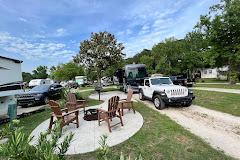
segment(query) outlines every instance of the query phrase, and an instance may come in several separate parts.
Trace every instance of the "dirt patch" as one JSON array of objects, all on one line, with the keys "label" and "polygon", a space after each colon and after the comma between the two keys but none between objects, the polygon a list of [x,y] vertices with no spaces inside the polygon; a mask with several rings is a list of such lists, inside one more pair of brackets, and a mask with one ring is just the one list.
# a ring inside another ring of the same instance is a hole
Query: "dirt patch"
[{"label": "dirt patch", "polygon": [[[229,155],[235,158],[240,159],[240,136],[239,132],[240,124],[240,117],[233,116],[229,114],[224,113],[212,110],[195,105],[191,105],[190,107],[170,107],[163,110],[157,110],[151,101],[146,100],[142,102],[154,110],[156,110],[162,114],[166,115],[176,122],[196,135],[203,139],[216,149],[220,150]],[[134,94],[132,97],[139,101],[138,94]]]}]

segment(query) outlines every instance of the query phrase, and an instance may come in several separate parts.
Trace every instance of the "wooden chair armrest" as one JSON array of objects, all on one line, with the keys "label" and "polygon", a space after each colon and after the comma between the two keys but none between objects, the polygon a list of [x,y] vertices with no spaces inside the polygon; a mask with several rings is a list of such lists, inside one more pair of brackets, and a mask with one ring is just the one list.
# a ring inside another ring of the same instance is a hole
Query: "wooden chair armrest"
[{"label": "wooden chair armrest", "polygon": [[74,110],[72,111],[71,111],[67,113],[63,113],[62,117],[63,115],[63,117],[68,115],[71,114],[75,113],[76,112],[80,112],[78,110]]},{"label": "wooden chair armrest", "polygon": [[66,111],[67,110],[68,112],[68,108],[63,108],[65,109],[61,109],[61,111]]},{"label": "wooden chair armrest", "polygon": [[99,111],[107,113],[108,111],[98,108],[97,107],[97,111]]},{"label": "wooden chair armrest", "polygon": [[85,100],[77,100],[77,102],[85,102]]},{"label": "wooden chair armrest", "polygon": [[73,102],[67,102],[67,104],[72,104],[73,105],[77,103]]},{"label": "wooden chair armrest", "polygon": [[118,104],[125,103],[132,103],[134,101],[128,101],[130,102],[124,101],[126,102],[121,102]]},{"label": "wooden chair armrest", "polygon": [[57,115],[53,113],[51,113],[51,116],[59,117],[60,118],[64,116],[62,115]]},{"label": "wooden chair armrest", "polygon": [[121,99],[118,101],[126,100],[128,99]]},{"label": "wooden chair armrest", "polygon": [[[63,108],[65,109],[61,109],[61,111],[66,111],[64,112],[68,111],[68,108]],[[49,113],[54,116],[56,116],[54,112]]]},{"label": "wooden chair armrest", "polygon": [[82,103],[83,106],[85,106],[85,102],[87,101],[84,100],[77,100],[77,104],[80,103]]}]

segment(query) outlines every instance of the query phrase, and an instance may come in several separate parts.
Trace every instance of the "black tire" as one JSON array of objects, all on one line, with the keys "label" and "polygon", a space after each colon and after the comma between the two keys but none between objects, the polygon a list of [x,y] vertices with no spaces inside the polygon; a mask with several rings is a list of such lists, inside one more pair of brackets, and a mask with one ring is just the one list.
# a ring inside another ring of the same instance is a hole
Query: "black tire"
[{"label": "black tire", "polygon": [[49,98],[48,96],[45,96],[43,100],[43,104],[48,104]]},{"label": "black tire", "polygon": [[165,108],[165,104],[160,96],[161,95],[155,95],[153,99],[153,102],[156,108],[161,110]]},{"label": "black tire", "polygon": [[188,103],[181,105],[184,107],[188,107],[192,105],[192,101],[191,101],[187,102]]},{"label": "black tire", "polygon": [[142,90],[140,90],[139,95],[139,99],[143,101],[144,101],[144,94]]},{"label": "black tire", "polygon": [[186,86],[191,87],[194,85],[190,84]]}]

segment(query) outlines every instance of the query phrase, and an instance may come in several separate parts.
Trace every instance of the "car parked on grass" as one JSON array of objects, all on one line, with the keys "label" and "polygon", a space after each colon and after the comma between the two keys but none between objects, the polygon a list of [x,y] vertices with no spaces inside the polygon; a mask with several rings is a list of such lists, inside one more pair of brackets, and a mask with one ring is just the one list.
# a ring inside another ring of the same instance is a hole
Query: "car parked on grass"
[{"label": "car parked on grass", "polygon": [[45,104],[49,104],[48,103],[49,100],[53,100],[60,99],[61,97],[62,88],[64,88],[59,84],[45,84],[43,85],[39,85],[35,87],[28,92],[26,92],[23,94],[19,94],[17,98],[17,104],[20,106],[26,107],[26,106],[39,103]]}]

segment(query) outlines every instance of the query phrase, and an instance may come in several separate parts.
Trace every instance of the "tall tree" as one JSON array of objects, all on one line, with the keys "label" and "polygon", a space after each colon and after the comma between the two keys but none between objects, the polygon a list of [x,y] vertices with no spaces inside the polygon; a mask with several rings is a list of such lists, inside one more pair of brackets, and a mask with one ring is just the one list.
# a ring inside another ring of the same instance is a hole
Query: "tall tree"
[{"label": "tall tree", "polygon": [[147,65],[146,66],[146,69],[148,74],[152,74],[156,72],[155,69],[155,62],[154,64],[155,61],[153,56],[142,56],[140,59],[140,63],[143,64]]},{"label": "tall tree", "polygon": [[182,42],[183,54],[183,56],[181,60],[182,66],[183,64],[183,69],[186,70],[190,71],[190,76],[195,78],[195,73],[196,73],[198,69],[202,68],[206,65],[208,61],[208,57],[206,56],[206,52],[208,48],[209,44],[207,39],[205,38],[203,32],[202,34],[200,30],[195,30],[191,32],[190,32],[187,34]]},{"label": "tall tree", "polygon": [[142,51],[139,53],[138,53],[132,57],[133,62],[135,62],[137,64],[141,63],[141,57],[146,56],[150,57],[151,55],[151,50],[146,49],[142,49],[144,50]]},{"label": "tall tree", "polygon": [[156,62],[156,71],[165,75],[172,75],[184,72],[185,71],[182,71],[181,63],[178,63],[178,60],[182,58],[181,41],[174,38],[175,37],[169,37],[171,38],[166,38],[165,41],[162,42],[152,48],[152,55],[153,55]]},{"label": "tall tree", "polygon": [[53,79],[54,79],[54,75],[57,70],[58,69],[54,66],[53,65],[50,69],[50,78]]},{"label": "tall tree", "polygon": [[46,79],[48,76],[47,71],[48,67],[47,66],[43,66],[39,65],[41,66],[37,67],[37,69],[32,71],[33,73],[34,78],[39,79]]},{"label": "tall tree", "polygon": [[111,34],[106,31],[103,32],[95,33],[93,33],[92,31],[90,40],[85,40],[82,42],[80,42],[80,47],[79,54],[73,57],[74,62],[81,63],[87,67],[87,68],[91,67],[95,67],[97,71],[98,80],[101,86],[101,82],[102,72],[103,72],[112,65],[117,63],[122,60],[124,55],[122,51],[124,48],[122,44],[123,43],[117,43],[117,39],[115,39],[115,36]]},{"label": "tall tree", "polygon": [[[210,40],[210,44],[211,48],[209,50],[208,54],[210,55],[212,64],[217,67],[220,67],[224,65],[229,65],[229,74],[231,75],[232,72],[235,71],[235,67],[240,61],[240,0],[221,0],[221,3],[210,7],[210,11],[208,15],[201,15],[200,22],[195,26],[201,29],[206,32],[206,37]],[[234,83],[234,82],[230,77],[230,81]]]},{"label": "tall tree", "polygon": [[32,80],[33,79],[33,75],[31,75],[31,73],[26,72],[22,72],[23,81],[26,82],[28,82]]},{"label": "tall tree", "polygon": [[54,75],[54,78],[61,81],[66,80],[73,80],[76,76],[85,75],[83,67],[79,64],[77,64],[73,62],[69,62],[65,64],[61,63],[57,66],[57,69]]}]

